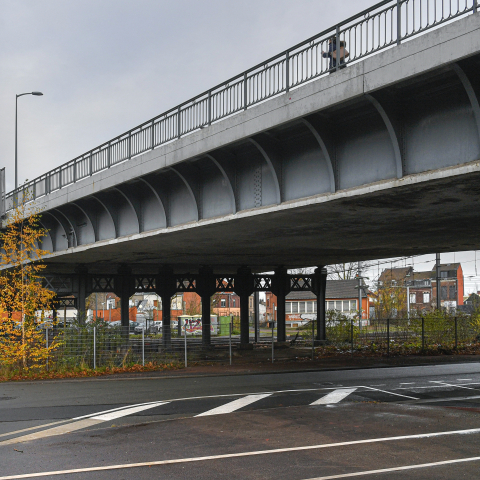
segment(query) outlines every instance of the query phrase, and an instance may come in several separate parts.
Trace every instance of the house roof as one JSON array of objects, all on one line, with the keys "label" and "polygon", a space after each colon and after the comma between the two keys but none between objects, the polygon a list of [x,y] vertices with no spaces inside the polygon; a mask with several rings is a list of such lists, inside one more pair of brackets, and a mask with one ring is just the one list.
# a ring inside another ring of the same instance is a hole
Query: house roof
[{"label": "house roof", "polygon": [[379,281],[384,282],[398,281],[402,281],[409,275],[413,274],[413,269],[410,265],[410,267],[404,267],[392,268],[383,270],[383,271],[379,278]]},{"label": "house roof", "polygon": [[[355,278],[350,280],[327,280],[326,287],[326,299],[349,299],[358,297],[358,289],[354,288],[359,284]],[[312,292],[308,291],[296,291],[294,292],[290,292],[286,297],[286,299],[291,301],[298,300],[312,300],[316,299],[316,295]]]},{"label": "house roof", "polygon": [[[459,263],[450,263],[448,264],[441,264],[440,267],[440,271],[457,271],[461,264]],[[435,265],[432,269],[432,271],[436,271],[436,267]]]}]

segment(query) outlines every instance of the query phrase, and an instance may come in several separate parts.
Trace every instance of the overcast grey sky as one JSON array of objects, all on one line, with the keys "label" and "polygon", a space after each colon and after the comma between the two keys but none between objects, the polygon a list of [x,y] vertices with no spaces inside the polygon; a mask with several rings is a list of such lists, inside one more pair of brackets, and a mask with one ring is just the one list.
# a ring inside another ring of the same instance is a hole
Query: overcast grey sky
[{"label": "overcast grey sky", "polygon": [[[37,90],[44,92],[44,97],[25,96],[19,99],[19,182],[32,179],[224,80],[376,3],[372,0],[242,0],[0,0],[0,165],[7,168],[7,192],[14,187],[14,140],[15,94]],[[462,260],[467,275],[475,274],[474,253],[456,254],[455,260]],[[441,261],[453,261],[453,254],[444,254]],[[472,290],[476,280],[468,279]],[[417,266],[431,268],[431,263]]]}]

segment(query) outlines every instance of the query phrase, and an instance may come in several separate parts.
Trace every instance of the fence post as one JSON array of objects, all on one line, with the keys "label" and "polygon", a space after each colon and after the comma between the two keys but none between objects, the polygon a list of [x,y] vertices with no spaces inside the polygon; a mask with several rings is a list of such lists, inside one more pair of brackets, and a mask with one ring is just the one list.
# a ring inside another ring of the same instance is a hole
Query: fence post
[{"label": "fence post", "polygon": [[248,85],[247,81],[248,79],[247,73],[244,73],[244,110],[248,109],[247,108],[248,102]]},{"label": "fence post", "polygon": [[185,359],[185,367],[186,369],[188,365],[187,356],[187,330],[186,321],[184,321],[184,341]]},{"label": "fence post", "polygon": [[312,320],[312,360],[314,360],[315,348],[315,322],[316,321]]},{"label": "fence post", "polygon": [[354,340],[354,331],[353,316],[351,319],[351,354],[353,357]]},{"label": "fence post", "polygon": [[107,148],[107,168],[110,168],[111,166],[111,143],[109,140]]},{"label": "fence post", "polygon": [[272,363],[274,363],[274,328],[275,322],[273,318],[272,323],[272,342],[271,340],[272,346]]},{"label": "fence post", "polygon": [[47,351],[46,364],[46,370],[49,371],[49,363],[48,354],[49,342],[48,331],[48,327],[46,327],[46,347]]},{"label": "fence post", "polygon": [[145,329],[142,328],[142,366],[146,365],[145,364],[145,339],[144,332],[145,334]]},{"label": "fence post", "polygon": [[208,119],[207,117],[208,126],[210,126],[212,122],[212,115],[211,94],[211,90],[209,90],[208,95],[208,103],[207,107],[208,111]]},{"label": "fence post", "polygon": [[[128,147],[127,158],[130,159],[131,159],[131,131],[129,131],[128,140]],[[153,145],[153,142],[152,143]]]},{"label": "fence post", "polygon": [[177,138],[179,139],[181,136],[181,107],[178,107],[177,118]]},{"label": "fence post", "polygon": [[[335,59],[336,65],[335,69],[337,72],[340,68],[341,57],[340,52],[340,28],[337,24],[336,31],[336,44],[335,48],[336,56],[336,61]],[[352,354],[353,352],[353,345],[352,347]],[[352,341],[352,346],[353,344],[353,339]],[[333,57],[333,52],[332,55]],[[352,328],[353,330],[353,325]]]},{"label": "fence post", "polygon": [[390,354],[390,318],[387,318],[387,356],[391,355]]},{"label": "fence post", "polygon": [[425,320],[423,316],[422,317],[422,352],[425,348]]},{"label": "fence post", "polygon": [[96,369],[96,328],[94,325],[93,330],[93,368]]},{"label": "fence post", "polygon": [[229,351],[230,365],[232,365],[232,324],[230,321],[229,326]]},{"label": "fence post", "polygon": [[456,315],[454,318],[455,326],[455,349],[459,348],[458,347],[458,323]]},{"label": "fence post", "polygon": [[287,94],[289,92],[290,82],[289,83],[290,77],[290,66],[289,57],[290,59],[289,51],[287,51],[286,54],[286,90]]},{"label": "fence post", "polygon": [[474,0],[473,7],[473,13],[477,12],[478,10],[478,0]]},{"label": "fence post", "polygon": [[401,43],[401,0],[397,0],[397,45],[400,45]]}]

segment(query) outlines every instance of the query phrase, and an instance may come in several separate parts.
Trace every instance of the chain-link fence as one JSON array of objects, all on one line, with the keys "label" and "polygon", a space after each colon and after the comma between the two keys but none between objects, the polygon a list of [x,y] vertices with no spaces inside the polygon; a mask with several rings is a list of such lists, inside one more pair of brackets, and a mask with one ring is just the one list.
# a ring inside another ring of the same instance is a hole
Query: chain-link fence
[{"label": "chain-link fence", "polygon": [[[433,312],[424,316],[405,318],[395,318],[362,320],[361,325],[359,319],[334,312],[329,312],[326,325],[327,346],[341,351],[383,353],[387,354],[418,353],[430,350],[442,351],[446,352],[460,349],[480,347],[480,316],[454,316],[439,312]],[[315,321],[311,321],[290,331],[288,337],[292,345],[306,348],[310,347],[315,348]]]},{"label": "chain-link fence", "polygon": [[135,329],[128,327],[117,326],[111,327],[98,321],[96,325],[75,326],[46,328],[45,333],[45,341],[48,346],[56,345],[53,356],[50,360],[50,366],[74,368],[122,367],[134,364],[145,365],[149,363],[184,363],[187,367],[189,363],[200,361],[214,361],[231,362],[232,352],[232,344],[239,342],[231,335],[232,330],[230,326],[222,334],[212,335],[211,345],[207,346],[203,345],[201,335],[195,333],[185,332],[185,326],[169,328],[161,328],[152,333],[145,328]]}]

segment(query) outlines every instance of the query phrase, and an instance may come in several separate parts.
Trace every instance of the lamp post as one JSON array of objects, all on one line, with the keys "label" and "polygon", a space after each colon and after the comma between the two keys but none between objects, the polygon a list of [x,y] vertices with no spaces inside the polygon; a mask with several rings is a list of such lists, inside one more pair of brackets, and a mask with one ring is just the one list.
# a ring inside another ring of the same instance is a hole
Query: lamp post
[{"label": "lamp post", "polygon": [[29,93],[16,94],[16,100],[15,121],[15,189],[19,188],[18,187],[18,170],[17,149],[17,122],[18,102],[18,98],[25,95],[43,96],[43,92],[27,92]]}]

